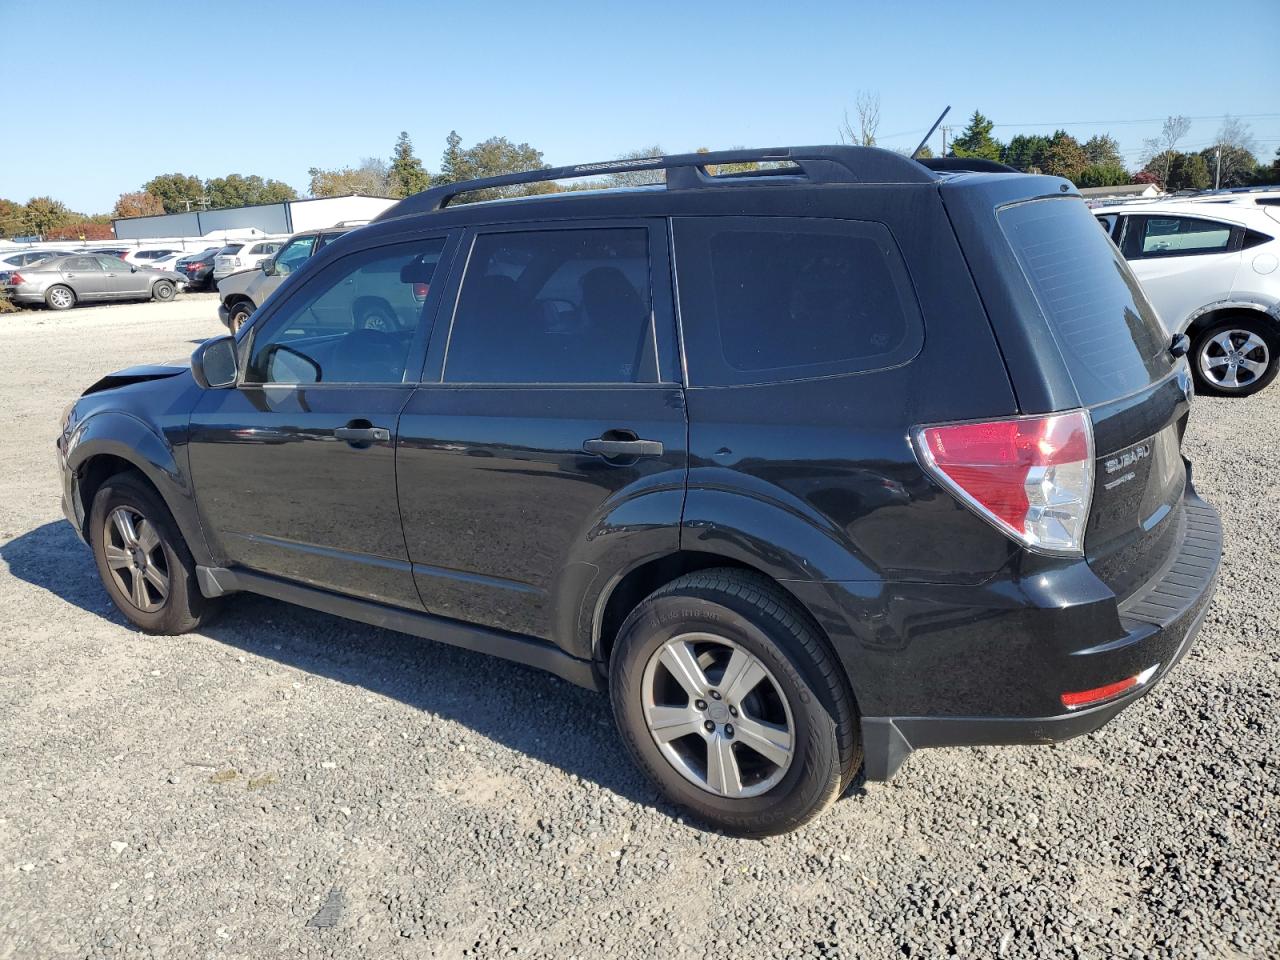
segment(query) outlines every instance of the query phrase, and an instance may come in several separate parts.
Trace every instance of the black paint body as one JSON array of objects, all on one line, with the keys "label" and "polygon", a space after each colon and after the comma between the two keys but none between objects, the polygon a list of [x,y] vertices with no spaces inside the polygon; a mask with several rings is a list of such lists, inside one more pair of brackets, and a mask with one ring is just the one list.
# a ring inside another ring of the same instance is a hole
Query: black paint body
[{"label": "black paint body", "polygon": [[[1142,461],[1134,481],[1109,492],[1097,485],[1083,559],[1041,555],[1022,548],[941,489],[920,467],[910,437],[916,425],[1065,410],[1082,406],[1045,319],[994,222],[1000,204],[1064,193],[1063,180],[1002,174],[959,174],[913,183],[844,186],[757,183],[704,189],[627,191],[460,206],[378,223],[349,233],[315,256],[262,306],[240,336],[242,351],[280,305],[354,251],[418,238],[449,237],[405,382],[388,386],[202,389],[183,371],[144,368],[104,380],[77,403],[61,440],[67,515],[83,531],[86,490],[113,457],[141,469],[163,494],[204,573],[205,592],[250,589],[547,667],[582,683],[600,683],[611,627],[609,597],[646,571],[730,564],[760,570],[792,594],[824,629],[846,670],[863,719],[868,777],[886,777],[914,746],[1051,740],[1093,730],[1128,702],[1065,716],[1059,693],[1100,686],[1158,663],[1163,673],[1184,652],[1212,591],[1220,543],[1214,511],[1196,499],[1177,447]],[[700,386],[685,375],[681,347],[680,272],[669,241],[683,218],[748,215],[863,220],[887,227],[907,267],[925,333],[918,354],[893,368],[804,381],[730,387]],[[474,231],[566,222],[647,227],[650,232],[658,383],[611,385],[458,385],[442,382],[452,312]],[[1180,439],[1189,408],[1185,360],[1145,389],[1092,408],[1099,478],[1108,456],[1170,430]],[[617,462],[583,451],[583,442],[623,430],[663,444],[662,456]],[[332,433],[356,417],[389,431],[390,440],[353,447]]]}]

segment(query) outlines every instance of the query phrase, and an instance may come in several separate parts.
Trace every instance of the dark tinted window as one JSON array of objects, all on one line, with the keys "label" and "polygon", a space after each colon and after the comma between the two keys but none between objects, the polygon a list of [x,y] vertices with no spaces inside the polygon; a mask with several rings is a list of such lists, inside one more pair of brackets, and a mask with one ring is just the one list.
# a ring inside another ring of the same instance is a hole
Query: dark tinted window
[{"label": "dark tinted window", "polygon": [[1133,274],[1114,246],[1106,241],[1084,204],[1076,198],[1038,200],[1004,208],[999,214],[1000,223],[1048,321],[1082,401],[1088,405],[1122,396],[1141,388],[1169,372],[1171,360],[1167,350],[1169,340]]},{"label": "dark tinted window", "polygon": [[681,317],[691,385],[732,385],[802,379],[874,370],[906,362],[920,350],[924,330],[905,267],[887,228],[877,223],[806,219],[726,217],[676,220],[675,241]]},{"label": "dark tinted window", "polygon": [[650,310],[648,231],[643,228],[608,228],[486,234],[476,238],[458,300],[445,365],[445,379],[450,382],[527,383],[595,383],[650,382],[657,378]]},{"label": "dark tinted window", "polygon": [[410,346],[421,322],[427,292],[445,245],[442,238],[363,251],[339,260],[289,298],[252,334],[253,344],[245,381],[252,383],[392,383],[403,381]]}]

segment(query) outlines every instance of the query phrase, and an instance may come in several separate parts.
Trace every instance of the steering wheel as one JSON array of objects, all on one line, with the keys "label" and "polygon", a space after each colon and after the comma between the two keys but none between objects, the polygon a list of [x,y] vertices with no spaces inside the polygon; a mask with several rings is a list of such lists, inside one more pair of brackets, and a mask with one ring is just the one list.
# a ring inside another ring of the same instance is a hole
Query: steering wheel
[{"label": "steering wheel", "polygon": [[406,349],[402,342],[390,334],[381,331],[365,328],[346,334],[338,343],[331,366],[338,368],[329,379],[363,381],[379,383],[396,382],[402,379]]}]

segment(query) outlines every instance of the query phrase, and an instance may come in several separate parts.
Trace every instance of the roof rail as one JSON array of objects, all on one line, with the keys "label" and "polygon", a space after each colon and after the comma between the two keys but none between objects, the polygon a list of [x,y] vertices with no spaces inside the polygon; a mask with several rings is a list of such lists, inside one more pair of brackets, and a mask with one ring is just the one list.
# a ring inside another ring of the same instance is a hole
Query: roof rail
[{"label": "roof rail", "polygon": [[[891,151],[872,147],[842,146],[811,146],[728,150],[609,161],[532,170],[518,173],[452,183],[414,194],[380,214],[375,221],[440,210],[458,195],[485,189],[547,181],[598,176],[614,173],[659,170],[667,170],[666,189],[675,190],[758,182],[755,177],[744,178],[733,175],[711,176],[707,166],[753,162],[790,162],[799,168],[799,175],[811,183],[929,183],[938,179],[919,162]],[[787,175],[786,169],[777,171],[777,175]]]},{"label": "roof rail", "polygon": [[972,157],[942,157],[940,158],[921,158],[916,161],[931,170],[938,171],[1015,173],[1020,172],[1012,167],[1005,164],[987,159]]}]

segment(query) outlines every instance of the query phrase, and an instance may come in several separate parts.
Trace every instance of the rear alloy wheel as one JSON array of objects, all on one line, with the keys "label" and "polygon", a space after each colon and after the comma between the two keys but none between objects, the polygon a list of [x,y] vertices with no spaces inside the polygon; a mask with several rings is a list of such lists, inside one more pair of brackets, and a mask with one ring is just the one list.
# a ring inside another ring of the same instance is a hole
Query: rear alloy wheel
[{"label": "rear alloy wheel", "polygon": [[89,516],[89,539],[102,582],[115,606],[136,626],[149,633],[176,634],[196,629],[214,609],[214,604],[200,593],[195,574],[195,563],[167,507],[151,485],[138,473],[128,472],[110,477],[95,494]]},{"label": "rear alloy wheel", "polygon": [[165,302],[172,300],[176,294],[176,289],[173,283],[166,280],[161,280],[154,284],[152,290],[152,295],[155,300]]},{"label": "rear alloy wheel", "polygon": [[842,669],[824,638],[802,608],[773,582],[749,570],[713,569],[683,575],[640,603],[621,626],[610,661],[610,694],[618,727],[633,758],[669,799],[685,807],[709,824],[742,836],[764,836],[797,828],[825,809],[853,779],[862,757],[854,702]]},{"label": "rear alloy wheel", "polygon": [[71,308],[77,303],[77,298],[73,290],[69,287],[59,284],[51,287],[46,291],[45,302],[53,310],[66,310]]},{"label": "rear alloy wheel", "polygon": [[1247,396],[1265,388],[1277,374],[1277,336],[1263,324],[1250,318],[1239,317],[1220,323],[1199,333],[1194,347],[1192,368],[1202,393],[1226,396]]}]

